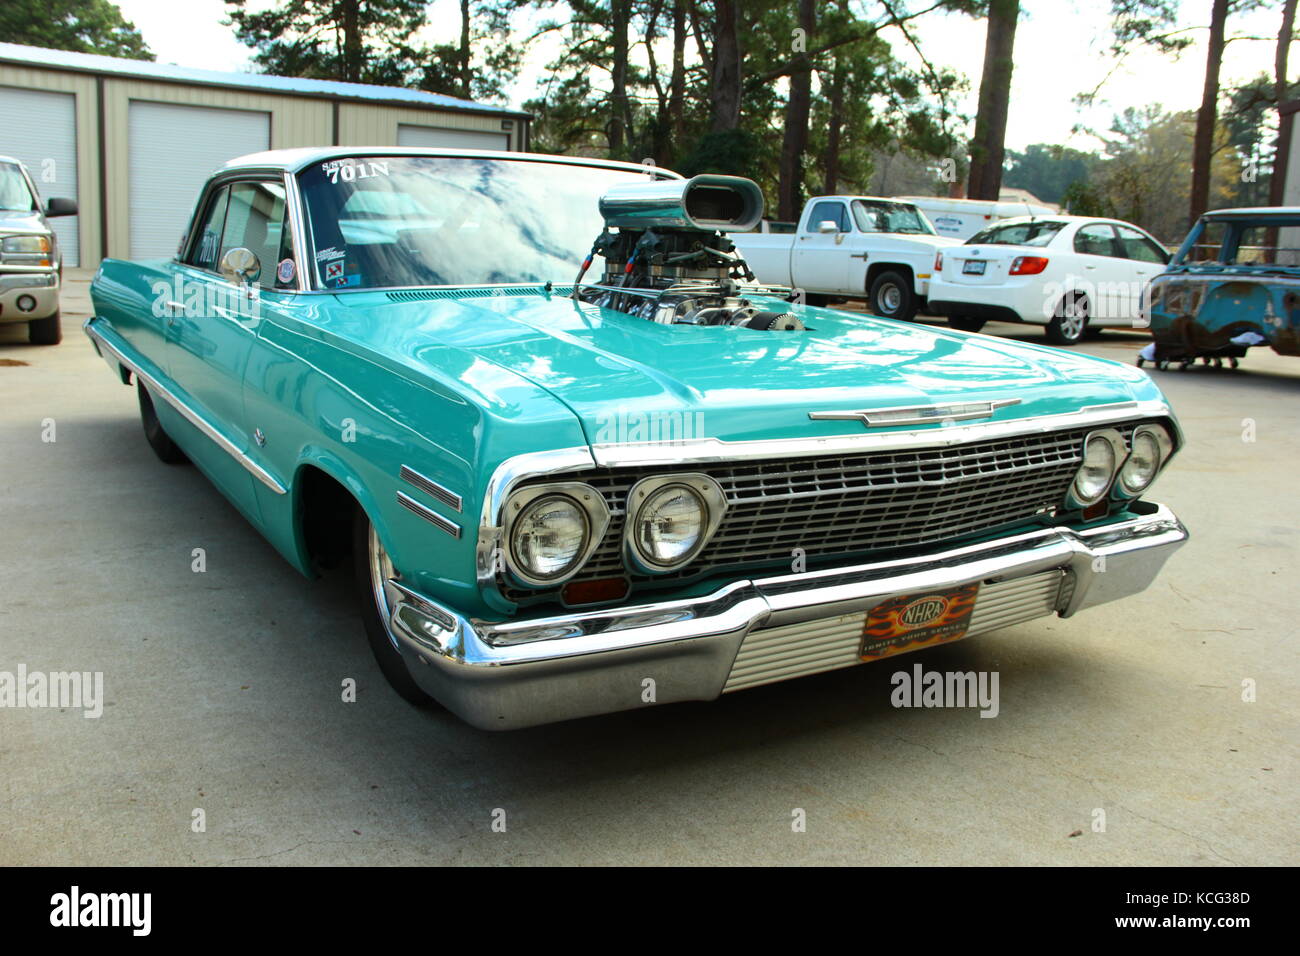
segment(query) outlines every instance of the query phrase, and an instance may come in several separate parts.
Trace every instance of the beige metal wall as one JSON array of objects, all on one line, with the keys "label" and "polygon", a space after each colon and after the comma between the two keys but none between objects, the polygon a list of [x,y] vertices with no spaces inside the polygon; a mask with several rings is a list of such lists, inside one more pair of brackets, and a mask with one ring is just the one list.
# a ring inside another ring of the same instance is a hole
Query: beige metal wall
[{"label": "beige metal wall", "polygon": [[[398,141],[398,124],[406,124],[447,129],[489,132],[509,135],[509,150],[519,150],[521,146],[519,141],[521,121],[517,118],[446,112],[431,110],[350,103],[339,103],[339,144],[349,146],[395,145]],[[511,123],[510,128],[503,130],[503,120]]]},{"label": "beige metal wall", "polygon": [[[73,94],[75,98],[78,211],[80,246],[80,260],[83,266],[95,266],[100,258],[101,206],[98,170],[96,86],[94,78],[83,74],[53,71],[0,64],[0,86],[6,86]],[[33,175],[39,177],[39,170],[32,170]]]},{"label": "beige metal wall", "polygon": [[[335,134],[335,100],[189,85],[155,80],[103,77],[106,196],[101,200],[97,77],[85,73],[0,64],[0,85],[76,94],[76,109],[81,258],[83,266],[94,267],[103,256],[128,257],[130,248],[128,114],[131,100],[258,111],[271,114],[271,148],[332,145]],[[399,124],[508,134],[512,151],[521,149],[522,121],[517,118],[337,101],[339,145],[396,145]],[[101,249],[101,208],[107,214],[107,250]],[[503,118],[511,127],[503,130]]]}]

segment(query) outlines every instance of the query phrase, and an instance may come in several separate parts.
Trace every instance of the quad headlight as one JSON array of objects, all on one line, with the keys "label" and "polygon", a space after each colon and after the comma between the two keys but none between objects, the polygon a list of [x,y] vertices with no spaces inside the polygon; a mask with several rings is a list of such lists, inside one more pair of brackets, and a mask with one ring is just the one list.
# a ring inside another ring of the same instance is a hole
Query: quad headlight
[{"label": "quad headlight", "polygon": [[1161,425],[1148,424],[1137,427],[1131,437],[1129,456],[1120,469],[1116,486],[1117,493],[1129,497],[1138,495],[1150,485],[1173,450],[1172,435]]},{"label": "quad headlight", "polygon": [[643,573],[661,573],[681,568],[698,556],[720,523],[726,508],[725,495],[715,479],[703,474],[683,474],[651,477],[637,482],[628,493],[628,520],[624,531],[625,557],[632,566]]},{"label": "quad headlight", "polygon": [[510,571],[524,584],[539,587],[551,586],[565,581],[580,569],[604,535],[609,521],[609,512],[601,495],[589,485],[573,482],[525,487],[511,496],[506,503],[504,538]]},{"label": "quad headlight", "polygon": [[1089,506],[1102,499],[1110,488],[1126,453],[1123,437],[1115,429],[1102,429],[1088,434],[1084,440],[1083,459],[1071,487],[1072,503],[1078,506]]}]

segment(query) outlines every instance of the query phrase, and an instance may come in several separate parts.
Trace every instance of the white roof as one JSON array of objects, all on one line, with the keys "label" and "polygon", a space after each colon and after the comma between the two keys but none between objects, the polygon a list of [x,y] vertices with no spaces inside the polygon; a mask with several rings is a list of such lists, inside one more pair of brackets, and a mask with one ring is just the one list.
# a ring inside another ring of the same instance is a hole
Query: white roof
[{"label": "white roof", "polygon": [[1300,216],[1300,206],[1280,206],[1262,207],[1245,207],[1211,210],[1202,215],[1213,218],[1218,217],[1256,216],[1268,215],[1275,216],[1279,215]]},{"label": "white roof", "polygon": [[681,178],[678,174],[666,169],[641,164],[573,156],[558,156],[510,151],[477,149],[377,146],[331,146],[327,147],[307,147],[264,151],[234,158],[223,164],[218,171],[249,168],[269,168],[297,172],[312,164],[338,158],[369,156],[399,157],[406,156],[455,157],[518,161],[529,161],[621,169],[633,172],[647,173],[651,171],[668,178]]},{"label": "white roof", "polygon": [[242,88],[264,93],[279,93],[391,103],[413,107],[495,114],[510,117],[527,117],[528,114],[502,107],[408,88],[380,86],[256,73],[221,72],[146,61],[51,49],[0,42],[0,62],[32,65],[105,75],[153,79],[199,85]]}]

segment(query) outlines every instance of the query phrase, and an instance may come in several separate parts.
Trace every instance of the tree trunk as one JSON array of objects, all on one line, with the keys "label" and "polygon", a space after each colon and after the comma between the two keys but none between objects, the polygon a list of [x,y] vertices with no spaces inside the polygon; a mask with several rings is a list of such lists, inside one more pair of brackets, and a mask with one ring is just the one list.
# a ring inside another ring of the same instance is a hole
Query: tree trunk
[{"label": "tree trunk", "polygon": [[823,195],[830,195],[838,193],[839,159],[844,121],[843,116],[844,105],[843,88],[844,84],[842,63],[840,54],[836,52],[828,96],[829,112],[826,151],[823,162]]},{"label": "tree trunk", "polygon": [[990,0],[985,54],[977,110],[975,130],[971,146],[968,196],[973,199],[998,200],[1001,188],[1005,133],[1008,115],[1013,62],[1014,40],[1019,11],[1019,0]]},{"label": "tree trunk", "polygon": [[[1297,6],[1297,0],[1285,0],[1283,8],[1283,18],[1275,53],[1275,105],[1278,115],[1278,127],[1280,136],[1288,126],[1282,114],[1282,108],[1288,89],[1287,81],[1289,48],[1294,30]],[[1280,139],[1275,154],[1274,167],[1270,178],[1269,205],[1279,206],[1283,204],[1286,169],[1280,168],[1280,159],[1289,153],[1289,143],[1283,144]]]},{"label": "tree trunk", "polygon": [[342,13],[344,40],[342,79],[348,82],[361,82],[362,41],[359,17],[359,0],[343,0]]},{"label": "tree trunk", "polygon": [[1217,100],[1219,92],[1219,76],[1223,53],[1227,14],[1230,0],[1213,0],[1208,47],[1207,62],[1201,105],[1198,111],[1193,148],[1193,159],[1189,211],[1189,225],[1208,209],[1214,132],[1217,118]]},{"label": "tree trunk", "polygon": [[710,132],[722,132],[738,128],[740,117],[742,72],[738,6],[736,0],[714,0],[715,14],[710,91]]},{"label": "tree trunk", "polygon": [[471,99],[472,85],[470,37],[471,31],[470,0],[461,0],[460,7],[461,16],[460,59],[459,65],[460,79],[459,83],[461,96],[466,99]]},{"label": "tree trunk", "polygon": [[610,156],[622,160],[627,132],[628,97],[627,90],[628,64],[628,36],[630,0],[611,0],[613,53],[610,102],[611,112],[608,137]]},{"label": "tree trunk", "polygon": [[686,20],[686,0],[674,0],[672,13],[673,49],[669,91],[670,143],[670,150],[674,152],[680,149],[684,138],[684,112],[685,76],[684,55],[687,31]]},{"label": "tree trunk", "polygon": [[798,219],[804,175],[804,155],[808,139],[808,124],[811,106],[812,62],[806,51],[806,44],[812,40],[816,22],[816,6],[814,0],[799,0],[799,23],[804,32],[805,49],[798,54],[799,66],[790,76],[789,96],[786,107],[785,126],[780,163],[778,190],[778,218],[786,221]]}]

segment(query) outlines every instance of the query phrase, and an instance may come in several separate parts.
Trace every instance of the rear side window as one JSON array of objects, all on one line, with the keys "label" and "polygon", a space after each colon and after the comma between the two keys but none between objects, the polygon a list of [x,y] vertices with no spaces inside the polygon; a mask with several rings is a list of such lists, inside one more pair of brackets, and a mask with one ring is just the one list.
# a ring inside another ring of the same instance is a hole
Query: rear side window
[{"label": "rear side window", "polygon": [[981,231],[967,240],[966,244],[999,244],[1041,247],[1047,246],[1066,224],[1062,221],[1048,220],[1034,220],[1036,221],[994,225]]},{"label": "rear side window", "polygon": [[1113,228],[1108,224],[1091,224],[1081,227],[1075,235],[1074,244],[1074,251],[1083,254],[1116,257],[1120,257],[1116,248],[1117,243]]},{"label": "rear side window", "polygon": [[256,255],[262,267],[257,282],[263,289],[274,289],[291,283],[294,270],[286,270],[290,280],[280,281],[278,263],[292,258],[292,247],[285,220],[286,203],[284,185],[280,182],[261,181],[237,183],[230,187],[228,207],[220,247],[221,257],[232,248],[247,248]]},{"label": "rear side window", "polygon": [[824,221],[831,221],[837,224],[838,231],[843,232],[850,231],[848,212],[843,202],[819,202],[814,206],[806,227],[807,232],[819,232],[820,223]]}]

